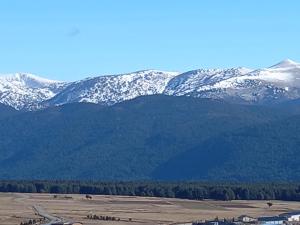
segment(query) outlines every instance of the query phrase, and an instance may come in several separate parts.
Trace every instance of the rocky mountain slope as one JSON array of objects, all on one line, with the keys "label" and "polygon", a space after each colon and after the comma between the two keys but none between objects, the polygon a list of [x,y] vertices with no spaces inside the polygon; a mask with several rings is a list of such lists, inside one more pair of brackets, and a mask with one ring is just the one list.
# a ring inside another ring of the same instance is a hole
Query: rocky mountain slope
[{"label": "rocky mountain slope", "polygon": [[110,105],[140,96],[159,94],[163,93],[164,90],[169,81],[179,73],[173,72],[167,72],[152,70],[146,70],[144,71],[139,71],[128,74],[104,76],[101,76],[93,78],[89,78],[79,81],[71,83],[62,91],[52,98],[44,102],[42,106],[61,105],[76,102],[86,102],[106,105]]}]

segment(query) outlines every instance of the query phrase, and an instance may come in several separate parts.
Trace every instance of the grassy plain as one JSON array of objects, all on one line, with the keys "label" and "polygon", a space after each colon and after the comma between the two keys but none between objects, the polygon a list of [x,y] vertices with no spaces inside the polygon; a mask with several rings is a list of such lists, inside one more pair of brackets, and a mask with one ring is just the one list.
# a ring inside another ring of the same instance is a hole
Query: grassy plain
[{"label": "grassy plain", "polygon": [[[31,218],[38,218],[31,206],[38,205],[42,207],[50,214],[75,221],[81,222],[85,225],[103,224],[104,225],[136,225],[173,224],[203,219],[212,219],[218,216],[218,218],[230,218],[245,214],[252,216],[256,216],[276,215],[281,213],[300,209],[300,202],[272,201],[273,205],[270,209],[267,205],[267,201],[229,201],[231,202],[209,200],[199,201],[160,198],[140,197],[112,196],[93,196],[93,200],[87,200],[84,195],[60,195],[56,198],[51,194],[29,194],[7,193],[0,193],[0,225],[19,225],[21,221]],[[96,221],[85,219],[88,214],[119,217],[121,221],[110,222],[104,221]],[[130,217],[132,221],[128,221]]]}]

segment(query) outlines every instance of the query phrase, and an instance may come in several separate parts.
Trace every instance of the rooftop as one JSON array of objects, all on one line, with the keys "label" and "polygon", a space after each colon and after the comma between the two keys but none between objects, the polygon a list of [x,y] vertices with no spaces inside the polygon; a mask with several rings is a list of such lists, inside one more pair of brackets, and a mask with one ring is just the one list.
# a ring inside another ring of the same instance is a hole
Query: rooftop
[{"label": "rooftop", "polygon": [[275,216],[271,217],[260,217],[259,216],[258,221],[281,221],[286,220],[286,218],[282,216]]}]

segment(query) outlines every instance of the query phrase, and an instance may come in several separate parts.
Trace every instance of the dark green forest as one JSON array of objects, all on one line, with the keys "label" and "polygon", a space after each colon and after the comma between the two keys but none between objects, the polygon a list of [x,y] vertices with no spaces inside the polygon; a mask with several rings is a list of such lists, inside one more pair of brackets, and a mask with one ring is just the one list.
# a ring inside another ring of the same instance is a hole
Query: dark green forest
[{"label": "dark green forest", "polygon": [[300,183],[216,183],[194,182],[153,182],[145,181],[141,182],[137,181],[133,182],[103,182],[81,181],[0,181],[0,192],[42,193],[65,194],[83,194],[106,195],[144,196],[151,197],[158,197],[175,198],[199,200],[207,199],[222,200],[226,201],[233,200],[275,200],[300,201]]},{"label": "dark green forest", "polygon": [[20,112],[4,106],[0,106],[0,179],[77,180],[163,180],[173,181],[184,180],[257,182],[274,181],[300,181],[300,105],[298,101],[287,102],[279,105],[250,105],[230,104],[222,101],[187,97],[179,97],[157,95],[138,98],[108,107],[92,104],[78,103],[55,107],[33,112]]}]

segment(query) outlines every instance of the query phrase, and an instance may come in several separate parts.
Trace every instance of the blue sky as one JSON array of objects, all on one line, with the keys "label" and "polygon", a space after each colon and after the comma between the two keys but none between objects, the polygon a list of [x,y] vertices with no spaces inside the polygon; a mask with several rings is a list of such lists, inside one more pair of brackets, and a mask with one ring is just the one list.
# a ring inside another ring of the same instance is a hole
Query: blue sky
[{"label": "blue sky", "polygon": [[120,73],[146,69],[153,69],[177,71],[185,71],[198,68],[217,68],[243,66],[254,68],[270,66],[285,58],[290,58],[296,61],[300,61],[300,18],[299,13],[300,1],[295,0],[276,1],[272,0],[99,0],[0,0],[0,73],[29,72],[50,78],[69,81],[95,75]]}]

